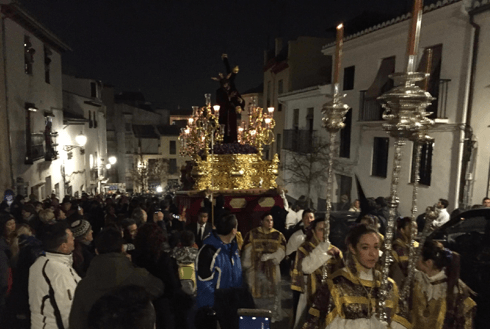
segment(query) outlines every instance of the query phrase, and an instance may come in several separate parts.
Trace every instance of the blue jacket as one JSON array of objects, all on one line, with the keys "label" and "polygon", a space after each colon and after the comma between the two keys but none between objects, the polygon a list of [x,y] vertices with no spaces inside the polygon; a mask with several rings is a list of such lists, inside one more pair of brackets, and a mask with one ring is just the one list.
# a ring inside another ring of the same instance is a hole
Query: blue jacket
[{"label": "blue jacket", "polygon": [[215,294],[216,289],[239,288],[242,287],[242,269],[238,246],[236,240],[228,244],[223,243],[214,230],[203,242],[203,246],[200,250],[196,260],[197,293],[196,306],[199,308],[206,306],[213,307]]}]

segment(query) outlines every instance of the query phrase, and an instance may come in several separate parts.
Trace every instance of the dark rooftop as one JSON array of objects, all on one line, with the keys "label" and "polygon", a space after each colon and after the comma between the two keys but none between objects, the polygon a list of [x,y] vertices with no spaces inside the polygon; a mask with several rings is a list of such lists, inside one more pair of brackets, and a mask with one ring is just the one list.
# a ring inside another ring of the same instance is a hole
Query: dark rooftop
[{"label": "dark rooftop", "polygon": [[146,101],[144,96],[142,92],[133,92],[123,91],[125,92],[120,92],[116,94],[114,98],[116,103],[122,103],[139,108],[145,110],[154,112],[151,106],[151,103]]},{"label": "dark rooftop", "polygon": [[155,128],[153,125],[132,125],[133,129],[133,132],[136,138],[145,138],[158,139],[161,137],[156,133]]},{"label": "dark rooftop", "polygon": [[264,86],[262,82],[259,86],[249,89],[242,93],[242,95],[248,94],[259,93],[263,93]]},{"label": "dark rooftop", "polygon": [[184,109],[180,108],[180,109],[171,110],[170,113],[170,115],[186,115],[184,116],[190,115],[188,116],[192,115],[192,109]]},{"label": "dark rooftop", "polygon": [[178,136],[180,133],[180,127],[176,125],[158,125],[157,128],[160,135],[165,136]]}]

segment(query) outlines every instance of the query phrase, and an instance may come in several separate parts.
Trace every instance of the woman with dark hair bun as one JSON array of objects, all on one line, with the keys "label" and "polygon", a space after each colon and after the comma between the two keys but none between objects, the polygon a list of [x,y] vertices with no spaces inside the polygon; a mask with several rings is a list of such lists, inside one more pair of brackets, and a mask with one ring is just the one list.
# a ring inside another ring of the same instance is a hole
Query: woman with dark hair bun
[{"label": "woman with dark hair bun", "polygon": [[[309,318],[303,328],[308,329],[312,328],[319,329],[356,329],[363,328],[384,329],[388,328],[392,329],[411,328],[406,315],[401,316],[398,305],[398,290],[396,285],[390,278],[385,292],[380,292],[381,280],[381,273],[375,269],[379,256],[380,241],[377,230],[373,227],[360,224],[351,228],[347,237],[348,250],[346,260],[346,266],[332,274],[324,285],[318,290],[312,306],[309,311]],[[388,323],[380,322],[379,317],[379,311],[378,306],[381,293],[386,293],[386,302],[385,311],[388,317]]]},{"label": "woman with dark hair bun", "polygon": [[427,240],[422,249],[421,256],[416,264],[418,270],[415,274],[412,295],[412,320],[413,328],[422,329],[428,328],[433,329],[444,329],[448,328],[455,329],[473,328],[473,320],[476,310],[476,304],[471,297],[474,293],[459,279],[460,265],[460,255],[445,248],[439,243],[431,240]]}]

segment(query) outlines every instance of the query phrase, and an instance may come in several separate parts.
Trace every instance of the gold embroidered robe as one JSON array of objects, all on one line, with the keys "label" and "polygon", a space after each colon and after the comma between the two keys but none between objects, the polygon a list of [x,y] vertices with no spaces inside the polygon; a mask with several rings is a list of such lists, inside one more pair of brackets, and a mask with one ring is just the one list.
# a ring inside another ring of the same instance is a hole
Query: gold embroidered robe
[{"label": "gold embroidered robe", "polygon": [[[276,286],[281,280],[279,268],[279,263],[285,257],[286,241],[282,233],[274,229],[266,232],[261,226],[250,231],[245,238],[242,250],[242,262],[243,266],[247,271],[247,279],[250,285],[252,291],[252,295],[256,298],[267,298],[275,296]],[[263,262],[260,257],[265,254],[275,254],[276,257]],[[282,253],[277,251],[282,249]]]},{"label": "gold embroidered robe", "polygon": [[[321,329],[326,328],[334,323],[334,321],[341,322],[340,327],[350,327],[354,322],[347,322],[359,320],[367,323],[367,321],[376,321],[380,323],[375,316],[380,293],[381,273],[372,268],[372,280],[366,280],[361,278],[361,267],[354,259],[354,266],[343,268],[335,272],[317,292],[314,303],[310,309],[307,321],[304,325],[302,329]],[[388,318],[390,327],[399,327],[411,328],[407,314],[401,314],[398,304],[399,296],[397,287],[393,280],[389,279],[388,290],[388,295],[386,301],[386,311]],[[358,327],[356,324],[352,327]],[[351,269],[355,266],[355,270]],[[338,323],[335,327],[339,327]]]},{"label": "gold embroidered robe", "polygon": [[[310,274],[304,274],[302,268],[302,263],[304,259],[310,255],[320,242],[314,235],[299,247],[297,252],[291,279],[291,289],[303,293],[307,293],[308,297],[308,302],[307,307],[309,308],[313,302],[314,294],[321,285],[323,274],[323,265]],[[330,258],[327,262],[327,275],[329,277],[340,268],[344,267],[343,257],[341,251],[337,256]],[[329,250],[335,246],[330,245]],[[305,276],[307,276],[307,280],[305,282]]]},{"label": "gold embroidered robe", "polygon": [[412,319],[413,327],[417,329],[473,329],[473,319],[476,313],[476,304],[470,296],[470,290],[460,279],[455,288],[455,295],[454,302],[452,307],[448,307],[446,298],[447,294],[447,278],[443,271],[436,275],[429,278],[426,274],[417,271],[415,275],[412,294]]},{"label": "gold embroidered robe", "polygon": [[[409,244],[398,238],[393,242],[392,249],[393,262],[390,267],[389,275],[396,283],[399,288],[403,285],[404,281],[408,274],[409,247]],[[414,247],[418,248],[420,244],[416,241],[414,241]]]}]

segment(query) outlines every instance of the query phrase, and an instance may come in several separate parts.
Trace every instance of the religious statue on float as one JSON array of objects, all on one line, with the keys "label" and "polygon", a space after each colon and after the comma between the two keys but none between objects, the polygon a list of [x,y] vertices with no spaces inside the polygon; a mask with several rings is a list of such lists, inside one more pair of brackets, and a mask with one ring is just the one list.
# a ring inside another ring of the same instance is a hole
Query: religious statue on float
[{"label": "religious statue on float", "polygon": [[219,78],[214,77],[213,80],[219,81],[220,87],[216,92],[216,103],[220,106],[219,121],[220,125],[224,125],[224,134],[223,143],[236,143],[238,139],[237,136],[237,114],[239,114],[243,111],[245,103],[235,85],[235,78],[239,71],[238,65],[231,70],[227,54],[223,54],[222,59],[225,65],[226,71],[226,75],[219,73]]}]

